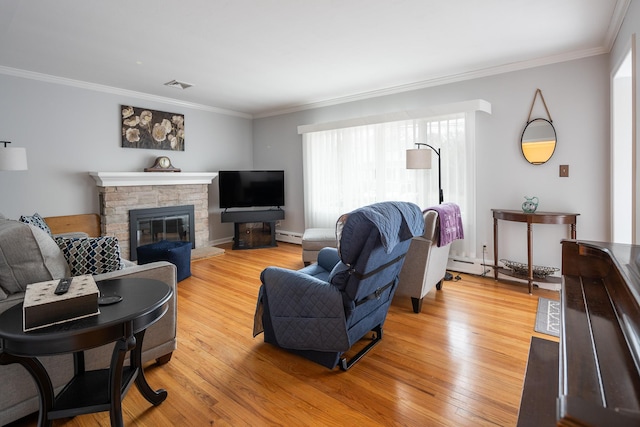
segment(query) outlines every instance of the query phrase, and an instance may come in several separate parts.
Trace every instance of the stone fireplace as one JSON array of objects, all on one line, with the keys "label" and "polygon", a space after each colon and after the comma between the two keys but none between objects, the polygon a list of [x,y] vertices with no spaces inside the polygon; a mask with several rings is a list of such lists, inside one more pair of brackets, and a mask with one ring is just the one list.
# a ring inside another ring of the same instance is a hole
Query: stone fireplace
[{"label": "stone fireplace", "polygon": [[129,210],[179,206],[186,205],[193,205],[194,239],[193,243],[195,248],[205,247],[209,245],[208,200],[208,186],[218,173],[156,172],[90,172],[91,176],[96,180],[99,196],[102,235],[115,236],[119,242],[123,258],[131,259]]}]

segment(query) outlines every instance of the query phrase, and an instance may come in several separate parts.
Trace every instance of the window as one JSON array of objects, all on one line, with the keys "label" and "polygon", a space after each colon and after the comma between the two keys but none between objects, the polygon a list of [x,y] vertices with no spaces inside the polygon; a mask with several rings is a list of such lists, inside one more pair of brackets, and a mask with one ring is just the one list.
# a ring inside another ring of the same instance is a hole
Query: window
[{"label": "window", "polygon": [[305,223],[306,227],[333,227],[339,216],[356,208],[380,201],[401,200],[415,203],[423,209],[438,204],[438,170],[437,155],[432,153],[432,170],[406,170],[405,165],[405,149],[416,148],[415,143],[422,142],[441,149],[442,181],[445,202],[454,202],[460,206],[466,238],[452,246],[452,254],[467,257],[475,257],[475,137],[475,113],[463,111],[406,120],[385,121],[383,117],[367,118],[370,124],[350,126],[351,121],[322,125],[301,126],[299,130],[303,134],[303,152]]},{"label": "window", "polygon": [[634,54],[635,40],[632,40],[631,46],[612,78],[612,109],[611,176],[611,213],[612,217],[611,226],[612,241],[618,243],[632,244],[637,242],[636,209],[635,184],[635,159],[636,155],[634,145],[635,134],[634,87]]}]

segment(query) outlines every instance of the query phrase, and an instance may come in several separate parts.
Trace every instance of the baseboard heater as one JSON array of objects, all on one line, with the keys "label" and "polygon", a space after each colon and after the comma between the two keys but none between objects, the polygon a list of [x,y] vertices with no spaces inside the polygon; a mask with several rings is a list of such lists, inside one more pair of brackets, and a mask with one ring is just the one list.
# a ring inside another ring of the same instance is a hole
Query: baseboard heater
[{"label": "baseboard heater", "polygon": [[289,243],[297,244],[301,245],[302,241],[302,234],[288,231],[276,230],[275,236],[276,240]]},{"label": "baseboard heater", "polygon": [[479,260],[477,261],[466,259],[450,258],[447,264],[447,269],[458,272],[476,275],[486,275],[492,271],[491,267],[482,264]]}]

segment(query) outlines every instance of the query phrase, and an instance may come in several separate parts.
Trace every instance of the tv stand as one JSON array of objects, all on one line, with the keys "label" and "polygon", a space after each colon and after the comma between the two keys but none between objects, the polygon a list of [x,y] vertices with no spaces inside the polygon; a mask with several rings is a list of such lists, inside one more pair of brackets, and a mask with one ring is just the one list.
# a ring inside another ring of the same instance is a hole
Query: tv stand
[{"label": "tv stand", "polygon": [[232,249],[251,249],[277,246],[275,235],[275,222],[284,218],[284,210],[278,209],[241,211],[225,211],[221,213],[221,222],[234,222],[234,243]]}]

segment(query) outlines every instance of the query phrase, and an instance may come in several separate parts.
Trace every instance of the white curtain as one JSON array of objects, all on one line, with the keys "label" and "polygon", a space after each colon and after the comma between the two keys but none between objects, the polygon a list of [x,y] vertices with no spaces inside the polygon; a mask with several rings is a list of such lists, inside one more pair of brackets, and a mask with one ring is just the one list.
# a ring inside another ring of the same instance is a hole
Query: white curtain
[{"label": "white curtain", "polygon": [[442,174],[442,185],[445,202],[454,202],[460,206],[463,220],[465,240],[456,242],[451,251],[452,255],[473,258],[475,254],[475,188],[473,181],[475,176],[474,113],[457,113],[442,116],[380,123],[303,133],[303,148],[305,223],[306,228],[321,227],[334,227],[339,216],[356,208],[380,201],[401,200],[415,203],[423,209],[438,204],[438,156],[432,152],[432,170],[407,170],[405,166],[406,149],[416,148],[415,143],[426,143],[441,150]]}]

